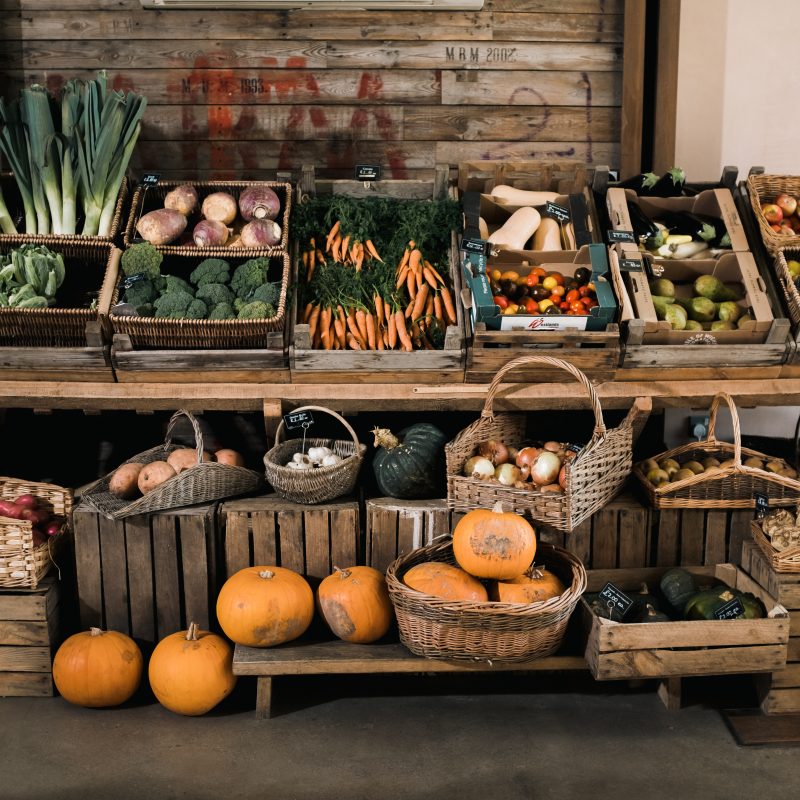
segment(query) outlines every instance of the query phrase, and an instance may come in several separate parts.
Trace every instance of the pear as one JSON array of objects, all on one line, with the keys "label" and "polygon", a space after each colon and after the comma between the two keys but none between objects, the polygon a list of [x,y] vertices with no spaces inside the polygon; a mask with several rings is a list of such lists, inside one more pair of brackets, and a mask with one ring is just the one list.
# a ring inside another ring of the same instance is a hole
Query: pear
[{"label": "pear", "polygon": [[680,469],[672,475],[671,481],[674,482],[681,481],[695,476],[695,473],[690,469],[683,468],[685,469]]},{"label": "pear", "polygon": [[695,460],[691,460],[683,464],[683,469],[691,470],[695,474],[699,474],[703,472],[704,468],[702,464]]},{"label": "pear", "polygon": [[713,457],[707,457],[703,460],[702,464],[705,469],[708,469],[712,467],[720,467],[720,461]]},{"label": "pear", "polygon": [[650,483],[656,486],[669,482],[669,475],[663,470],[657,468],[647,472],[647,478]]},{"label": "pear", "polygon": [[778,474],[786,466],[783,461],[777,460],[770,460],[766,465],[766,471]]},{"label": "pear", "polygon": [[752,456],[743,461],[743,465],[748,467],[760,469],[764,470],[764,464],[762,460],[756,457]]}]

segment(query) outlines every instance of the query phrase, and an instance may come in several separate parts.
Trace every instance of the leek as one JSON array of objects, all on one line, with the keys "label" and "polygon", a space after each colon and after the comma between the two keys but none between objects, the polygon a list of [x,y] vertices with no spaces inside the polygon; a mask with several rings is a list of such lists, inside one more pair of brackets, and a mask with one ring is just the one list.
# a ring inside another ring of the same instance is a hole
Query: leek
[{"label": "leek", "polygon": [[25,233],[37,233],[37,215],[33,197],[32,181],[26,135],[20,116],[19,102],[15,101],[7,105],[0,96],[0,121],[2,125],[0,132],[0,149],[14,174],[23,202],[25,217]]},{"label": "leek", "polygon": [[61,170],[62,190],[62,233],[71,235],[76,233],[77,198],[78,142],[76,132],[76,127],[79,120],[84,88],[82,81],[70,80],[65,85],[62,93],[61,114],[61,136],[63,144],[63,149]]},{"label": "leek", "polygon": [[8,210],[2,193],[2,189],[0,189],[0,229],[5,234],[16,234],[17,230],[13,220]]}]

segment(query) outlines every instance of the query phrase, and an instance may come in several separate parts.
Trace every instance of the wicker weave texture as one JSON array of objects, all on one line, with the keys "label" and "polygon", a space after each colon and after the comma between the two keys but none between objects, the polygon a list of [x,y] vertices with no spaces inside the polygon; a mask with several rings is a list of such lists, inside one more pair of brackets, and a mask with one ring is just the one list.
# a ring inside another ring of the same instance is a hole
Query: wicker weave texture
[{"label": "wicker weave texture", "polygon": [[[478,507],[490,507],[500,500],[516,512],[528,514],[535,520],[565,531],[572,530],[613,498],[622,487],[631,470],[632,460],[633,422],[638,412],[634,406],[620,426],[610,430],[605,427],[599,400],[592,384],[582,372],[567,362],[546,356],[531,355],[514,359],[499,370],[490,387],[481,417],[461,432],[446,448],[448,491],[448,504],[457,511],[466,511]],[[519,489],[463,476],[462,471],[467,460],[474,455],[478,444],[489,439],[497,439],[511,444],[521,441],[524,435],[524,415],[512,413],[493,414],[493,402],[503,377],[510,371],[537,364],[566,370],[581,384],[588,395],[595,417],[595,428],[590,441],[567,466],[566,488],[562,494],[544,493],[534,489]]]},{"label": "wicker weave texture", "polygon": [[751,530],[754,541],[763,553],[772,569],[776,572],[785,574],[800,573],[800,546],[790,547],[781,551],[776,550],[772,545],[769,539],[764,533],[758,521],[754,520],[751,523]]},{"label": "wicker weave texture", "polygon": [[772,230],[760,208],[763,203],[773,202],[778,195],[784,192],[795,197],[800,197],[800,176],[766,175],[750,175],[747,182],[750,201],[753,213],[757,222],[765,247],[770,255],[776,255],[780,247],[787,245],[787,238],[795,238],[780,234]]},{"label": "wicker weave texture", "polygon": [[257,472],[242,467],[203,461],[203,438],[199,424],[192,414],[185,410],[178,410],[170,419],[164,444],[138,454],[124,463],[148,464],[160,460],[165,460],[170,453],[182,447],[171,443],[174,427],[181,416],[186,416],[190,421],[194,430],[198,463],[164,482],[145,495],[133,501],[127,501],[112,494],[109,489],[111,473],[96,483],[82,495],[82,499],[109,518],[118,519],[134,515],[210,502],[254,491],[261,485],[261,478]]},{"label": "wicker weave texture", "polygon": [[800,247],[782,246],[777,251],[774,267],[786,301],[791,321],[795,324],[800,323],[800,293],[797,288],[788,267],[788,260],[795,259],[800,259]]},{"label": "wicker weave texture", "polygon": [[14,500],[20,495],[30,493],[37,497],[53,516],[64,517],[67,521],[64,531],[56,536],[48,538],[47,543],[37,547],[33,541],[33,524],[28,521],[0,517],[0,586],[10,588],[26,588],[35,589],[54,563],[54,556],[69,527],[73,504],[72,492],[68,489],[50,484],[30,482],[0,476],[0,500]]},{"label": "wicker weave texture", "polygon": [[514,604],[495,602],[448,601],[413,590],[403,582],[403,576],[412,567],[425,562],[444,562],[455,565],[451,538],[420,548],[400,557],[389,566],[386,576],[389,592],[396,614],[402,643],[414,654],[431,658],[452,660],[521,662],[551,655],[559,649],[570,617],[586,587],[586,573],[581,561],[564,549],[541,542],[536,552],[537,560],[559,577],[567,588],[562,595],[543,602],[531,604]]}]

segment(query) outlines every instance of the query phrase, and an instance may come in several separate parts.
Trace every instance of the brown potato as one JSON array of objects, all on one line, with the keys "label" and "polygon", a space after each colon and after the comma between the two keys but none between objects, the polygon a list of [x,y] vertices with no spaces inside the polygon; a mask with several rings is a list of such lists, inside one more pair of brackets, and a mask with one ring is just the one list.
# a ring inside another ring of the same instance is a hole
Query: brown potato
[{"label": "brown potato", "polygon": [[138,495],[139,491],[137,482],[143,465],[131,463],[121,465],[113,474],[109,482],[109,491],[116,496],[125,499],[132,499]]},{"label": "brown potato", "polygon": [[138,482],[138,487],[142,494],[146,494],[151,491],[170,478],[177,474],[173,468],[165,461],[156,461],[143,466],[139,475]]},{"label": "brown potato", "polygon": [[[191,448],[181,448],[172,452],[167,459],[167,462],[177,474],[186,469],[192,468],[197,465],[197,453],[195,449]],[[206,451],[203,452],[203,461],[208,462],[213,461],[215,457]]]},{"label": "brown potato", "polygon": [[221,449],[216,451],[215,455],[217,462],[228,465],[243,467],[244,465],[244,459],[242,455],[236,451],[231,449]]}]

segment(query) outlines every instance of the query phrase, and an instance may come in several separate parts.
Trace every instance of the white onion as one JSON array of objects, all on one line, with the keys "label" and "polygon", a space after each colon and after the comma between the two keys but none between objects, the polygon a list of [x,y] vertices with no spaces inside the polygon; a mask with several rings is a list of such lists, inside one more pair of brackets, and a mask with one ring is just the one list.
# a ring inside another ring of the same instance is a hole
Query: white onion
[{"label": "white onion", "polygon": [[551,484],[556,481],[562,463],[556,454],[548,450],[543,450],[531,465],[531,478],[533,482],[540,486]]},{"label": "white onion", "polygon": [[467,461],[463,471],[465,476],[481,479],[486,479],[494,476],[495,468],[491,461],[487,458],[479,456],[474,456]]},{"label": "white onion", "polygon": [[507,486],[513,486],[520,478],[520,469],[512,463],[504,463],[496,468],[494,475],[500,483]]}]

